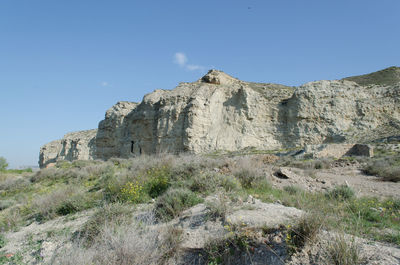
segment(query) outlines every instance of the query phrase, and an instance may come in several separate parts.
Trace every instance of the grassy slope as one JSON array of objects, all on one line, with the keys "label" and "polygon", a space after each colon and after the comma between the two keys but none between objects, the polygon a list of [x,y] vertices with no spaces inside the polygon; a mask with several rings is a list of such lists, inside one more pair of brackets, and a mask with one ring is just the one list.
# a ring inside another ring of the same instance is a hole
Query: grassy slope
[{"label": "grassy slope", "polygon": [[[100,210],[109,203],[119,203],[121,207],[144,203],[151,203],[152,198],[156,199],[155,208],[156,216],[162,221],[178,216],[181,211],[201,201],[206,196],[222,189],[231,198],[245,197],[251,195],[267,202],[279,200],[285,205],[297,207],[306,211],[322,213],[325,217],[324,225],[329,229],[337,229],[360,236],[393,243],[400,245],[400,201],[392,199],[364,198],[354,198],[350,191],[340,187],[328,193],[310,193],[291,187],[281,190],[272,187],[265,181],[262,168],[265,164],[256,157],[205,157],[185,156],[177,158],[173,156],[155,157],[143,157],[127,160],[116,159],[106,162],[89,161],[59,162],[56,167],[21,176],[2,175],[0,179],[0,197],[3,205],[0,214],[0,231],[15,230],[32,222],[45,222],[58,216],[67,216],[83,210],[92,208]],[[385,233],[386,229],[393,233]]]}]

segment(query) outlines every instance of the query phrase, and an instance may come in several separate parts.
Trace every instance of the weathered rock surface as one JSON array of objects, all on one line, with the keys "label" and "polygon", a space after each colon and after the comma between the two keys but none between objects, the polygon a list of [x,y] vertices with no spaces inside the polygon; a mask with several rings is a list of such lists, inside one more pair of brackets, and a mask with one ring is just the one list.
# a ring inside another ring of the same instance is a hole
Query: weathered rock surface
[{"label": "weathered rock surface", "polygon": [[309,145],[339,143],[364,143],[398,134],[400,127],[400,68],[392,67],[372,74],[340,80],[311,82],[296,88],[275,84],[243,82],[220,71],[212,70],[198,81],[191,83],[182,83],[173,90],[157,90],[145,96],[141,103],[120,102],[107,111],[105,119],[99,123],[95,151],[90,148],[92,154],[101,159],[107,159],[114,156],[125,158],[137,155],[165,152],[176,153],[181,152],[204,153],[218,150],[233,151],[249,148],[265,150],[299,147]]},{"label": "weathered rock surface", "polygon": [[66,160],[70,161],[77,160],[88,160],[93,159],[96,148],[95,137],[97,132],[97,128],[93,130],[89,130],[70,133],[66,134],[63,139],[53,141],[41,147],[40,151],[39,160],[39,166],[42,168],[50,166],[56,162],[62,160]]},{"label": "weathered rock surface", "polygon": [[133,109],[137,107],[138,103],[126,102],[119,102],[106,111],[105,119],[100,122],[96,137],[96,158],[105,160],[114,157],[119,157],[120,153],[119,148],[125,144],[123,142],[126,130],[126,123],[124,123],[125,118]]}]

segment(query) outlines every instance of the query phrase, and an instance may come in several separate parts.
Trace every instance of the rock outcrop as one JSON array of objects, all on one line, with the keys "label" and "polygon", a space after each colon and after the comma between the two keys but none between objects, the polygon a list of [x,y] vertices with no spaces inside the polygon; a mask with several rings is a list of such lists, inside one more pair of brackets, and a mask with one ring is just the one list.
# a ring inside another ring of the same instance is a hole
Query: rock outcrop
[{"label": "rock outcrop", "polygon": [[106,160],[112,157],[120,157],[120,147],[124,145],[124,141],[126,132],[126,125],[125,118],[131,111],[137,107],[138,103],[126,102],[119,102],[113,106],[106,112],[105,119],[100,122],[98,128],[96,139],[96,147],[95,156],[96,158]]},{"label": "rock outcrop", "polygon": [[88,160],[93,159],[96,148],[96,144],[95,139],[96,139],[97,129],[89,130],[70,133],[66,134],[63,139],[53,141],[41,147],[40,151],[39,160],[39,166],[42,168],[47,167],[52,165],[56,162],[62,160],[72,161],[75,160]]},{"label": "rock outcrop", "polygon": [[[233,151],[249,148],[266,150],[302,147],[309,145],[339,143],[367,143],[382,137],[388,137],[399,134],[400,126],[400,68],[392,67],[372,74],[340,80],[311,82],[296,88],[277,84],[244,82],[216,70],[211,70],[196,82],[179,84],[174,90],[157,90],[145,96],[141,103],[119,102],[107,111],[105,119],[100,122],[96,138],[88,148],[92,158],[107,159],[111,157],[127,158],[135,155],[167,152],[172,153],[186,152],[197,153],[206,153],[218,150]],[[47,155],[45,150],[41,165],[47,164],[46,156],[54,160],[54,155]],[[72,156],[57,156],[57,158],[68,159]]]}]

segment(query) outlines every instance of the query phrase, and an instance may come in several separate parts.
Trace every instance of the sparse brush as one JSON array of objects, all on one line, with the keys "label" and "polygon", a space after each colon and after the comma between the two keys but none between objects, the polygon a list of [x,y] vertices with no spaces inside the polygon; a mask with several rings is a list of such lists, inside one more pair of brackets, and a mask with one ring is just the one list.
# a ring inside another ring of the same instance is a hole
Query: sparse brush
[{"label": "sparse brush", "polygon": [[236,178],[240,181],[242,187],[246,188],[250,188],[256,185],[257,182],[263,179],[262,162],[253,158],[249,156],[245,156],[245,157],[240,158],[236,163],[232,171],[232,172]]},{"label": "sparse brush", "polygon": [[288,186],[284,186],[283,190],[287,192],[291,195],[293,195],[301,192],[301,190],[298,186],[292,185]]},{"label": "sparse brush", "polygon": [[227,195],[223,194],[219,194],[218,198],[214,200],[206,202],[206,206],[207,210],[208,210],[207,215],[214,220],[221,218],[223,222],[230,211],[229,199]]},{"label": "sparse brush", "polygon": [[98,209],[96,213],[94,213],[84,225],[81,231],[79,231],[79,238],[83,238],[83,242],[85,246],[89,246],[93,245],[95,241],[99,238],[100,234],[99,232],[108,224],[111,224],[115,226],[119,226],[124,224],[129,225],[132,221],[132,208],[128,206],[125,206],[119,203],[105,205]]},{"label": "sparse brush", "polygon": [[142,265],[169,264],[168,260],[178,251],[181,237],[181,230],[169,227],[163,228],[157,228],[153,226],[154,222],[153,217],[149,215],[147,219],[142,219],[136,222],[117,224],[111,220],[108,224],[99,226],[96,231],[98,238],[92,245],[88,246],[77,239],[72,248],[56,251],[53,256],[53,264],[72,265],[82,265],[91,264],[106,265],[110,264],[129,265]]},{"label": "sparse brush", "polygon": [[48,194],[40,196],[33,202],[32,209],[34,212],[35,219],[38,221],[42,221],[54,218],[58,215],[65,215],[77,212],[81,210],[89,208],[93,205],[95,198],[90,196],[92,194],[86,193],[81,189],[73,186],[68,186],[56,190]]},{"label": "sparse brush", "polygon": [[309,213],[300,218],[299,222],[294,226],[287,226],[288,230],[286,240],[287,246],[293,250],[291,251],[296,251],[302,248],[307,244],[311,244],[315,242],[317,236],[323,225],[322,216],[316,213]]},{"label": "sparse brush", "polygon": [[202,199],[198,197],[191,191],[186,189],[179,188],[177,189],[169,189],[168,191],[158,198],[155,204],[155,213],[157,218],[163,221],[168,221],[176,217],[183,211],[188,208],[193,206],[203,201]]},{"label": "sparse brush", "polygon": [[13,230],[18,227],[18,226],[23,220],[21,213],[21,211],[19,207],[11,207],[7,209],[6,209],[1,212],[0,219],[0,231],[6,231]]},{"label": "sparse brush", "polygon": [[346,185],[341,185],[335,187],[326,193],[326,195],[329,199],[330,198],[338,200],[348,200],[352,199],[355,195],[354,190]]},{"label": "sparse brush", "polygon": [[335,237],[334,240],[329,243],[327,251],[327,257],[331,264],[338,265],[356,265],[361,264],[362,260],[360,256],[360,252],[353,236],[349,241],[345,236],[341,234]]},{"label": "sparse brush", "polygon": [[0,190],[11,191],[15,191],[21,189],[23,189],[31,184],[29,180],[30,179],[26,177],[16,176],[10,176],[1,181],[0,184]]},{"label": "sparse brush", "polygon": [[188,185],[190,190],[194,192],[206,193],[206,194],[214,191],[218,183],[218,178],[220,177],[216,175],[218,174],[208,172],[197,175],[188,177],[187,185]]},{"label": "sparse brush", "polygon": [[397,164],[399,163],[398,158],[385,157],[377,160],[373,160],[367,163],[363,168],[363,170],[366,174],[380,177],[383,181],[399,182],[400,180],[400,166]]}]

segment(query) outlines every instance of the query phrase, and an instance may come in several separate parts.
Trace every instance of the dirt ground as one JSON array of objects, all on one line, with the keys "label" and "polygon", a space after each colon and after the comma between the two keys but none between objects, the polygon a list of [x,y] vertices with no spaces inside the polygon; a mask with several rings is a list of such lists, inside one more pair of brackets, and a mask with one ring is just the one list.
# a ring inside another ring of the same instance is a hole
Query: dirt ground
[{"label": "dirt ground", "polygon": [[[363,173],[358,164],[338,164],[329,169],[313,169],[313,170],[288,167],[271,167],[266,170],[267,179],[271,182],[273,186],[281,188],[292,185],[297,186],[308,191],[324,191],[339,185],[347,185],[353,189],[357,196],[383,197],[387,198],[392,197],[400,200],[400,183],[389,182],[380,180],[380,178],[373,176],[369,176]],[[287,177],[281,176],[277,176],[276,172],[283,171]]]}]

